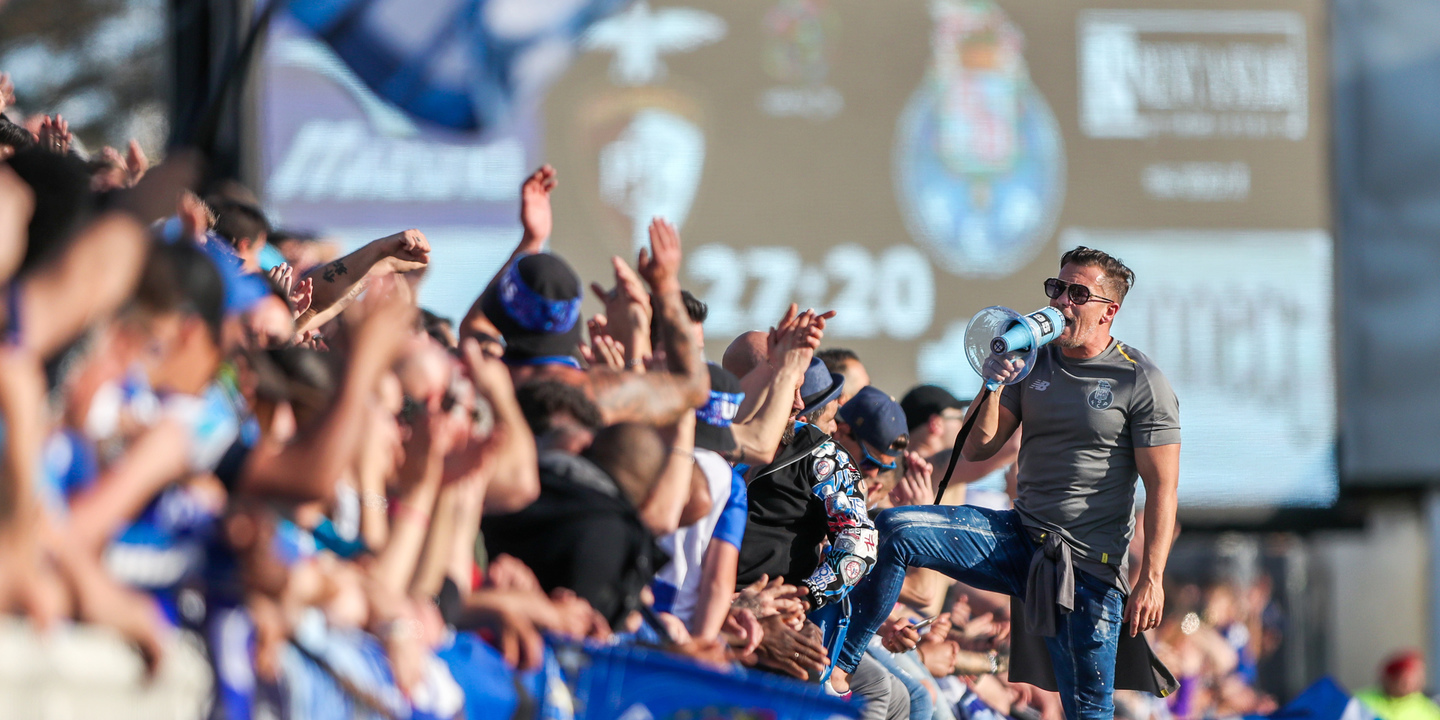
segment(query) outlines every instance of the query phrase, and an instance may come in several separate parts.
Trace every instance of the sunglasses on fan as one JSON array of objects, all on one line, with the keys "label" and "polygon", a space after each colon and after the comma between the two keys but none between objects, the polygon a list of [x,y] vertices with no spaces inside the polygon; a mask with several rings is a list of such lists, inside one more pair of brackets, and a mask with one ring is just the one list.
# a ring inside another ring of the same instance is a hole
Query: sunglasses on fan
[{"label": "sunglasses on fan", "polygon": [[1045,294],[1052,299],[1057,299],[1063,294],[1067,294],[1070,302],[1076,305],[1082,305],[1092,301],[1110,303],[1116,301],[1097,295],[1093,295],[1089,288],[1083,285],[1065,282],[1057,278],[1049,278],[1044,283]]}]

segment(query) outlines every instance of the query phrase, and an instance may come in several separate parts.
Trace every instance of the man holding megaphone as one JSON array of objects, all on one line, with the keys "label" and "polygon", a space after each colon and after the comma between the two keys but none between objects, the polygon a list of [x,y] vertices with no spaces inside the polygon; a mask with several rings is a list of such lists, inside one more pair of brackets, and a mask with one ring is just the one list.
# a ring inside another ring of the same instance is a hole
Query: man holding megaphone
[{"label": "man holding megaphone", "polygon": [[[855,606],[851,627],[831,678],[832,689],[842,692],[872,633],[882,624],[899,594],[907,567],[928,567],[977,588],[1010,594],[1015,602],[1010,679],[1059,691],[1069,720],[1099,720],[1114,717],[1114,688],[1145,690],[1163,696],[1175,688],[1174,678],[1153,656],[1141,633],[1159,625],[1164,603],[1163,576],[1175,525],[1180,439],[1177,399],[1165,377],[1145,355],[1111,337],[1112,324],[1135,277],[1119,260],[1099,250],[1078,247],[1062,256],[1060,274],[1043,285],[1051,307],[1024,317],[1005,309],[1014,320],[996,327],[979,352],[992,354],[980,364],[988,386],[971,405],[968,438],[962,429],[964,458],[973,461],[985,460],[1002,448],[1023,421],[1016,501],[1010,512],[969,506],[906,506],[882,512],[875,521],[881,540],[876,566],[851,596]],[[1128,558],[1127,549],[1133,530],[1136,475],[1146,484],[1144,548],[1140,558]],[[1031,347],[1014,352],[1015,338],[1031,337]],[[1129,564],[1139,562],[1138,581],[1130,587]],[[1005,332],[1029,321],[1027,333]],[[1053,332],[1058,313],[1064,331]]]}]

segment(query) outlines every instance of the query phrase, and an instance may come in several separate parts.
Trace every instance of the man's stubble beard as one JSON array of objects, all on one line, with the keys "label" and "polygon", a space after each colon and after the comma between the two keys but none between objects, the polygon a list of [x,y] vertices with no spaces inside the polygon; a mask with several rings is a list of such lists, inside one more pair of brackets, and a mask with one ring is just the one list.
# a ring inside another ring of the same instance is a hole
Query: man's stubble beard
[{"label": "man's stubble beard", "polygon": [[1067,318],[1069,337],[1067,339],[1064,333],[1052,343],[1058,347],[1070,349],[1082,347],[1087,342],[1089,337],[1095,328],[1095,326],[1085,327],[1080,326],[1078,321],[1073,321]]}]

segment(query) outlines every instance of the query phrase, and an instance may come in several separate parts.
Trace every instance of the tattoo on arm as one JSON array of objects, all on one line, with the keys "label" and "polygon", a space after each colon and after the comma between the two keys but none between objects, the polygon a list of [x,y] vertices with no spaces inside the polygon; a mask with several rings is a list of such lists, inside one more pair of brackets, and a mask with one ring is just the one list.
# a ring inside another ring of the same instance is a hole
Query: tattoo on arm
[{"label": "tattoo on arm", "polygon": [[607,425],[625,421],[642,422],[661,426],[672,424],[691,407],[687,402],[685,386],[687,382],[682,376],[661,372],[641,375],[600,368],[589,371],[591,391]]},{"label": "tattoo on arm", "polygon": [[322,274],[323,279],[327,282],[332,283],[340,276],[346,275],[348,271],[342,259],[338,259],[325,267]]}]

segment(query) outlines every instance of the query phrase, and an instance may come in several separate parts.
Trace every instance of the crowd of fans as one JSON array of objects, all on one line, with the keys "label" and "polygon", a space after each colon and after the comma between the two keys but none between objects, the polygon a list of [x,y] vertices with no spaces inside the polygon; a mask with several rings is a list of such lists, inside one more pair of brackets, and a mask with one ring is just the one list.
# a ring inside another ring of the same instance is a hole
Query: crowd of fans
[{"label": "crowd of fans", "polygon": [[[855,353],[821,346],[830,314],[792,307],[770,327],[711,341],[723,363],[704,361],[706,306],[679,286],[683,247],[675,227],[658,218],[649,228],[651,245],[632,263],[615,257],[610,285],[590,285],[605,312],[581,319],[582,282],[562,257],[546,251],[556,171],[541,167],[520,188],[522,238],[496,278],[476,278],[477,301],[458,323],[416,307],[431,250],[421,230],[403,230],[340,257],[335,245],[272,228],[255,196],[232,182],[190,194],[197,168],[179,153],[152,169],[138,146],[84,155],[60,118],[0,119],[0,424],[0,604],[40,628],[71,621],[111,628],[132,643],[151,668],[188,660],[180,636],[198,639],[215,674],[214,717],[512,717],[524,696],[556,692],[545,679],[558,642],[650,645],[731,673],[768,672],[818,684],[830,658],[820,616],[862,578],[875,558],[873,512],[931,501],[967,404],[935,385],[913,388],[898,401],[874,386]],[[1010,599],[958,585],[931,570],[912,569],[892,617],[851,680],[867,717],[1062,720],[1058,695],[1006,680]],[[1275,704],[1253,689],[1255,662],[1277,642],[1267,589],[1179,588],[1154,643],[1183,685],[1170,699],[1120,694],[1116,711],[1128,718],[1194,720],[1264,712]],[[983,463],[961,462],[944,502],[1004,506],[1013,495],[1018,434],[1006,451]],[[0,75],[0,110],[14,98]]]}]

